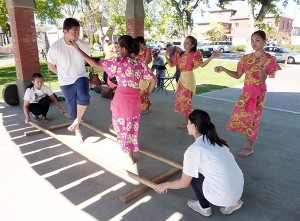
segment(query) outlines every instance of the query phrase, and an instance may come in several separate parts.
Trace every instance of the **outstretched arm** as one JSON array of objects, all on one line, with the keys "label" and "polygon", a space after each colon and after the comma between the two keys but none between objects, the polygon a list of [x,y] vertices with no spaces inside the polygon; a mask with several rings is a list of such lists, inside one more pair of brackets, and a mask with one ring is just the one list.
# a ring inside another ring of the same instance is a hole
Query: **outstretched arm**
[{"label": "outstretched arm", "polygon": [[176,180],[169,182],[162,183],[156,186],[155,191],[162,194],[163,193],[167,193],[165,192],[169,189],[178,189],[187,188],[190,184],[192,180],[193,177],[187,175],[183,173],[181,179]]},{"label": "outstretched arm", "polygon": [[79,48],[79,47],[72,39],[70,42],[73,47],[81,54],[87,63],[93,67],[95,69],[100,71],[104,71],[103,67],[100,63],[96,61],[91,57],[89,56]]},{"label": "outstretched arm", "polygon": [[217,66],[214,68],[215,72],[219,73],[223,71],[224,72],[230,76],[237,79],[241,78],[241,77],[243,74],[243,72],[233,71],[227,69],[222,66]]},{"label": "outstretched arm", "polygon": [[194,69],[198,68],[199,67],[205,67],[213,58],[217,57],[222,53],[219,51],[215,51],[217,52],[213,52],[211,56],[203,62],[194,67]]}]

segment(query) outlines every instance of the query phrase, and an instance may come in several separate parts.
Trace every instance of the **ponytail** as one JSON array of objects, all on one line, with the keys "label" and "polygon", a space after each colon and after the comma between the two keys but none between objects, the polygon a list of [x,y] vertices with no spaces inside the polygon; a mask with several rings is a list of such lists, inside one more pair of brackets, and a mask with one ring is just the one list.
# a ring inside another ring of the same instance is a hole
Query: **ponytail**
[{"label": "ponytail", "polygon": [[[226,141],[220,138],[217,133],[216,129],[214,125],[211,121],[209,116],[207,112],[197,109],[193,111],[192,112],[189,116],[189,120],[195,125],[199,133],[206,136],[206,137],[210,142],[213,146],[217,143],[220,146],[229,146]],[[204,136],[203,136],[203,140],[204,140]]]},{"label": "ponytail", "polygon": [[121,47],[125,48],[127,52],[127,57],[130,57],[132,53],[136,55],[139,54],[140,48],[139,44],[137,40],[132,38],[132,37],[128,35],[124,35],[120,37],[119,37],[118,41],[120,46]]},{"label": "ponytail", "polygon": [[[211,122],[209,122],[208,127],[208,131],[206,135],[207,139],[209,140],[212,145],[215,145],[216,142],[219,146],[223,146],[223,145],[228,147],[229,146],[225,140],[221,139],[218,135],[215,127],[213,123]],[[204,140],[204,137],[203,138]]]}]

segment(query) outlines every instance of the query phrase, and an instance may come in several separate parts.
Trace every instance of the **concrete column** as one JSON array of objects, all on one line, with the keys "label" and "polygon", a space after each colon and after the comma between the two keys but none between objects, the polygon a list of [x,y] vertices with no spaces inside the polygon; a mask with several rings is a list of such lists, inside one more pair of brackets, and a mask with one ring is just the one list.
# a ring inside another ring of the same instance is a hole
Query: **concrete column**
[{"label": "concrete column", "polygon": [[143,0],[127,0],[126,11],[126,33],[127,35],[131,35],[132,37],[143,36],[144,36],[144,21],[145,15],[144,11]]},{"label": "concrete column", "polygon": [[33,0],[6,0],[6,1],[11,29],[13,49],[16,65],[17,81],[18,93],[21,106],[23,103],[23,98],[26,88],[30,84],[31,80],[32,74],[36,72],[40,72],[40,68],[38,52],[37,40],[34,17],[34,13],[33,9],[35,5]]}]

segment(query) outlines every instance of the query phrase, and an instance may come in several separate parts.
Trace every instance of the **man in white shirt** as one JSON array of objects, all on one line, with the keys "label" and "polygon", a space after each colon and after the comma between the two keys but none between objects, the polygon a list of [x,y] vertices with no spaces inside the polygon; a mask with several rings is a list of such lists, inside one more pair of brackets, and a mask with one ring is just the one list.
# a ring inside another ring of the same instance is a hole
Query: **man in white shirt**
[{"label": "man in white shirt", "polygon": [[70,131],[74,131],[79,142],[83,141],[79,128],[79,124],[84,113],[87,107],[90,103],[89,84],[86,72],[84,59],[74,47],[69,42],[76,42],[79,47],[87,54],[90,55],[89,45],[79,38],[80,32],[80,24],[75,18],[66,18],[63,24],[64,37],[55,42],[50,48],[47,55],[48,67],[51,71],[57,74],[60,87],[64,94],[68,108],[70,120],[73,121],[72,125],[68,128]]}]

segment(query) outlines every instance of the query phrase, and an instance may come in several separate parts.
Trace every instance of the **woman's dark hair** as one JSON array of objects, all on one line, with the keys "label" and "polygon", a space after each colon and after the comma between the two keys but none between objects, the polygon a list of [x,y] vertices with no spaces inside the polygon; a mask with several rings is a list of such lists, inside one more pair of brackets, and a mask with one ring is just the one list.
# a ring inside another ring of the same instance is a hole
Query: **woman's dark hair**
[{"label": "woman's dark hair", "polygon": [[[191,43],[195,46],[191,48],[191,52],[196,52],[197,50],[197,42],[196,38],[195,38],[192,36],[187,36],[186,39],[190,39]],[[180,53],[180,57],[184,52],[184,51]]]},{"label": "woman's dark hair", "polygon": [[135,39],[128,35],[123,35],[118,38],[118,42],[120,46],[125,48],[127,52],[127,57],[131,57],[131,54],[135,54],[135,55],[139,54],[140,50],[139,42]]},{"label": "woman's dark hair", "polygon": [[264,31],[260,30],[256,31],[250,36],[256,35],[260,36],[262,39],[266,41],[267,37],[266,39],[266,33]]},{"label": "woman's dark hair", "polygon": [[40,73],[35,73],[32,75],[31,84],[26,88],[31,88],[35,85],[33,83],[36,78],[43,78],[42,74]]},{"label": "woman's dark hair", "polygon": [[[196,109],[189,115],[189,119],[192,124],[194,124],[200,134],[203,135],[209,140],[212,145],[215,145],[216,142],[219,146],[229,146],[226,141],[220,138],[219,137],[215,128],[214,124],[212,123],[210,118],[207,112],[206,112],[202,110]],[[204,136],[203,136],[203,140],[204,140]]]},{"label": "woman's dark hair", "polygon": [[78,21],[79,20],[77,20],[73,18],[66,18],[63,23],[63,30],[69,31],[69,30],[73,28],[71,27],[80,27],[80,25]]},{"label": "woman's dark hair", "polygon": [[134,39],[143,45],[145,45],[146,42],[143,36],[139,36]]}]

